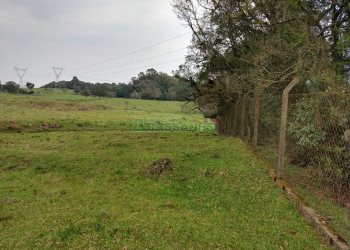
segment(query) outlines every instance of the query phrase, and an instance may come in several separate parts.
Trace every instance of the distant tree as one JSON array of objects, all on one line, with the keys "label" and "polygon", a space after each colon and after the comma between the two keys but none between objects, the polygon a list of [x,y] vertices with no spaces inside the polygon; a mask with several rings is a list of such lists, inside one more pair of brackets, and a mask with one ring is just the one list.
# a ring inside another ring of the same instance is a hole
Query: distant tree
[{"label": "distant tree", "polygon": [[72,80],[71,79],[71,84],[74,86],[76,86],[80,84],[80,79],[79,81],[78,77],[74,76]]},{"label": "distant tree", "polygon": [[161,95],[161,93],[159,87],[156,82],[148,79],[141,81],[141,92],[140,92],[142,100],[143,99],[159,99]]},{"label": "distant tree", "polygon": [[84,88],[81,92],[82,95],[86,97],[91,95],[91,94],[89,90],[90,89]]},{"label": "distant tree", "polygon": [[74,91],[76,94],[80,94],[81,92],[81,87],[80,86],[76,86],[74,87]]},{"label": "distant tree", "polygon": [[141,99],[141,95],[140,92],[136,91],[133,91],[130,96],[130,98],[137,99]]},{"label": "distant tree", "polygon": [[31,90],[35,87],[35,84],[28,82],[27,81],[26,86],[27,88]]},{"label": "distant tree", "polygon": [[104,96],[111,98],[116,97],[116,95],[114,91],[106,90],[108,91],[106,91]]},{"label": "distant tree", "polygon": [[92,95],[97,96],[100,98],[101,98],[101,97],[106,95],[106,90],[104,86],[98,83],[94,85],[92,89]]},{"label": "distant tree", "polygon": [[131,94],[133,91],[133,86],[128,84],[121,83],[121,84],[116,85],[116,97],[123,98],[130,98]]},{"label": "distant tree", "polygon": [[158,73],[155,69],[151,68],[151,69],[146,70],[146,76],[157,76],[158,74]]},{"label": "distant tree", "polygon": [[185,95],[190,92],[187,88],[183,88],[183,83],[178,79],[165,73],[159,72],[152,68],[144,72],[140,72],[137,77],[132,78],[129,84],[121,83],[117,84],[113,83],[112,84],[106,83],[97,83],[95,84],[79,80],[75,75],[71,81],[62,81],[58,83],[52,82],[42,87],[44,88],[67,88],[72,90],[76,93],[86,96],[92,95],[102,97],[100,96],[110,97],[147,99],[170,100],[186,100]]},{"label": "distant tree", "polygon": [[2,87],[5,92],[12,93],[18,93],[19,89],[20,89],[19,85],[14,82],[10,81],[3,85],[3,87]]}]

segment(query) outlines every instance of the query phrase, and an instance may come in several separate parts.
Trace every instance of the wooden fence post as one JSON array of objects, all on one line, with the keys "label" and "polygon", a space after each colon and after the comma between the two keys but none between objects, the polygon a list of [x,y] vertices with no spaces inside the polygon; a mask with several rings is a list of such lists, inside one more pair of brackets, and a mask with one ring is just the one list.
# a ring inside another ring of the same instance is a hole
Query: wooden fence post
[{"label": "wooden fence post", "polygon": [[282,99],[282,108],[281,119],[280,128],[279,149],[278,161],[277,170],[277,178],[283,178],[284,171],[285,155],[286,141],[287,123],[288,111],[289,93],[299,82],[300,81],[298,77],[295,77],[288,85],[284,90],[283,92]]},{"label": "wooden fence post", "polygon": [[254,122],[253,140],[253,143],[254,147],[257,147],[258,141],[258,129],[259,125],[260,111],[260,97],[258,93],[255,97],[255,99]]}]

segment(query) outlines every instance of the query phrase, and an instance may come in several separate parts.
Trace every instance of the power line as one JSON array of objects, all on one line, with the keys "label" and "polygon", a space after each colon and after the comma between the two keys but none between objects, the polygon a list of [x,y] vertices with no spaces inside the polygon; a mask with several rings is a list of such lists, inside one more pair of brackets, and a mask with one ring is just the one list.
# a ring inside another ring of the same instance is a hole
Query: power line
[{"label": "power line", "polygon": [[151,65],[140,67],[128,69],[117,71],[112,71],[101,74],[102,75],[109,75],[118,73],[122,73],[131,71],[136,70],[147,68],[148,68],[152,67],[166,64],[177,61],[184,60],[184,58],[179,58],[175,59],[166,61]]},{"label": "power line", "polygon": [[[109,62],[131,55],[138,53],[157,46],[161,45],[180,38],[185,36],[192,32],[187,32],[182,34],[150,45],[139,49],[134,50],[116,57],[107,59],[96,63],[87,65],[66,70],[65,71],[71,72],[70,75],[75,74],[70,71],[77,70],[87,68],[101,64]],[[181,50],[186,48],[182,48],[176,50],[161,54],[151,57],[139,60],[133,61],[118,65],[105,68],[98,70],[92,72],[99,72],[102,70],[111,69],[115,67],[119,67],[128,65],[140,62],[151,60],[155,58],[174,53]],[[23,85],[23,78],[25,73],[27,69],[23,69],[15,68],[15,69],[20,80],[21,85]],[[63,68],[53,67],[56,78],[56,82],[58,82],[63,71]],[[145,67],[139,68],[130,69],[119,71],[107,72],[104,74],[109,74],[126,72],[144,68]],[[183,58],[179,59],[168,61],[164,63],[155,64],[147,67],[152,67],[184,59]],[[47,74],[42,74],[38,75],[30,74],[31,76],[43,78],[50,76]],[[85,72],[82,74],[88,74],[91,72]]]},{"label": "power line", "polygon": [[78,74],[87,74],[99,72],[104,73],[105,70],[112,69],[119,67],[125,66],[137,63],[151,60],[157,58],[167,55],[169,55],[183,50],[187,48],[188,47],[182,47],[184,48],[177,49],[166,53],[160,54],[155,56],[142,59],[138,60],[132,61],[125,63],[117,65],[113,65],[113,66],[100,69],[91,71],[85,71]]},{"label": "power line", "polygon": [[84,66],[74,68],[68,71],[83,69],[102,64],[119,59],[127,56],[132,55],[157,46],[164,44],[169,42],[180,38],[185,36],[186,35],[191,33],[192,32],[187,32],[182,34],[171,38],[163,41],[158,42],[153,44],[136,50],[128,52],[129,53],[122,54],[116,57],[107,59],[93,64],[89,64]]},{"label": "power line", "polygon": [[[156,66],[163,65],[178,61],[183,60],[185,59],[183,58],[177,58],[179,59],[175,59],[158,63],[156,64],[145,66],[136,68],[132,68],[124,70],[118,71],[114,71],[102,74],[101,75],[101,76],[114,74],[118,73],[122,73],[137,70],[142,70],[146,68],[151,68]],[[100,78],[96,78],[89,76],[83,75],[79,75],[79,77],[86,78],[96,79],[96,80]],[[111,80],[101,80],[104,81],[111,82]],[[100,75],[96,75],[97,77]]]}]

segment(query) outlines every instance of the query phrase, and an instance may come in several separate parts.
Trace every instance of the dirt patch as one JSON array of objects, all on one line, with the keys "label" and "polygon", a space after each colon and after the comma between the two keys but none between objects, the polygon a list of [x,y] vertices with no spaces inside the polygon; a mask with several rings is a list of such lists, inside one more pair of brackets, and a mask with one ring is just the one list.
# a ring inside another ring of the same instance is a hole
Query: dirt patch
[{"label": "dirt patch", "polygon": [[75,110],[80,111],[101,110],[107,110],[108,108],[107,106],[101,105],[89,105],[80,103],[72,102],[56,102],[34,101],[29,101],[24,105],[28,108],[41,110],[54,109],[55,109],[59,111],[66,111]]},{"label": "dirt patch", "polygon": [[84,111],[99,110],[108,110],[108,107],[107,107],[103,105],[89,105],[78,103],[65,103],[57,110],[61,111],[65,111],[76,110],[86,112]]},{"label": "dirt patch", "polygon": [[154,162],[149,166],[145,169],[144,173],[148,176],[154,178],[158,178],[161,176],[163,176],[173,171],[173,164],[171,160],[167,158],[163,158]]},{"label": "dirt patch", "polygon": [[41,124],[41,127],[40,127],[42,131],[45,131],[51,129],[58,129],[62,127],[61,125],[57,124],[52,124],[45,123]]},{"label": "dirt patch", "polygon": [[28,108],[44,110],[50,108],[54,107],[56,105],[52,102],[36,101],[28,101],[25,106]]},{"label": "dirt patch", "polygon": [[7,130],[15,132],[21,132],[21,126],[14,122],[12,122],[7,126]]},{"label": "dirt patch", "polygon": [[175,209],[178,207],[176,205],[172,204],[163,204],[159,206],[162,208]]}]

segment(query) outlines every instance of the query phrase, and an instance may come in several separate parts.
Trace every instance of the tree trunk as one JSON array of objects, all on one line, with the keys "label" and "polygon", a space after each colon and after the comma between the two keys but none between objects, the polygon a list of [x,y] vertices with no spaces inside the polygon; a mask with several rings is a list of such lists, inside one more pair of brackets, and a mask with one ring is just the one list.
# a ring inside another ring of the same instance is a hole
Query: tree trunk
[{"label": "tree trunk", "polygon": [[240,136],[242,138],[244,138],[245,133],[245,129],[246,113],[246,98],[247,98],[245,94],[243,97],[242,104],[241,115],[241,119]]},{"label": "tree trunk", "polygon": [[260,109],[260,97],[261,96],[257,95],[255,97],[255,106],[254,123],[253,139],[253,143],[254,147],[257,147],[258,141],[258,129],[259,125]]}]

